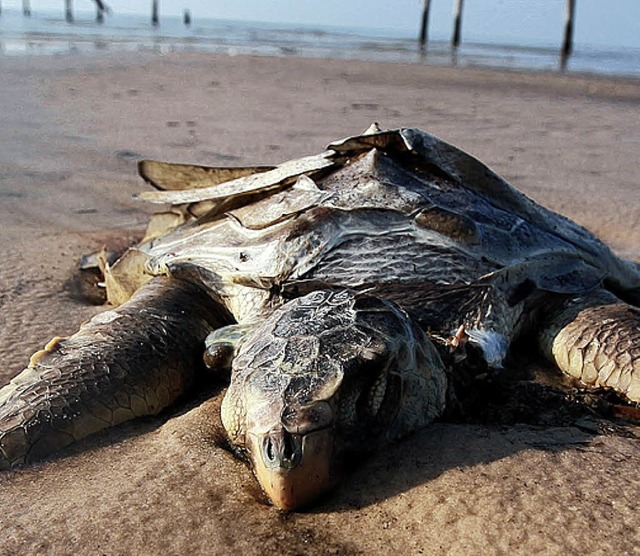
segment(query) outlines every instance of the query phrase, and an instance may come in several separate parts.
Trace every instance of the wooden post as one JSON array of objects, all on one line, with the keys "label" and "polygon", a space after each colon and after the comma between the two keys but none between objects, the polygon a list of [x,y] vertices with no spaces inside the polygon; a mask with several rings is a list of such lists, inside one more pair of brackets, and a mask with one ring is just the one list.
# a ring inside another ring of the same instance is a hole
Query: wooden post
[{"label": "wooden post", "polygon": [[152,3],[152,13],[151,22],[154,27],[158,26],[159,24],[159,0],[153,0]]},{"label": "wooden post", "polygon": [[183,22],[185,26],[189,27],[191,24],[191,16],[190,11],[189,9],[185,9],[183,13]]},{"label": "wooden post", "polygon": [[421,49],[424,49],[428,41],[428,25],[430,6],[430,0],[423,0],[423,6],[421,26],[419,41]]},{"label": "wooden post", "polygon": [[454,8],[454,27],[452,39],[452,46],[456,49],[459,45],[461,37],[461,24],[462,16],[463,0],[456,0]]},{"label": "wooden post", "polygon": [[73,17],[72,0],[65,0],[65,16],[66,20],[68,23],[72,23],[74,18]]},{"label": "wooden post", "polygon": [[574,26],[575,4],[575,0],[567,0],[566,7],[565,30],[561,54],[562,58],[566,60],[571,55],[573,48],[573,30]]},{"label": "wooden post", "polygon": [[106,4],[104,0],[94,0],[96,5],[96,22],[100,24],[104,23],[105,13],[109,13],[111,8]]},{"label": "wooden post", "polygon": [[22,2],[23,8],[23,15],[27,17],[31,16],[30,0],[23,0],[23,4]]}]

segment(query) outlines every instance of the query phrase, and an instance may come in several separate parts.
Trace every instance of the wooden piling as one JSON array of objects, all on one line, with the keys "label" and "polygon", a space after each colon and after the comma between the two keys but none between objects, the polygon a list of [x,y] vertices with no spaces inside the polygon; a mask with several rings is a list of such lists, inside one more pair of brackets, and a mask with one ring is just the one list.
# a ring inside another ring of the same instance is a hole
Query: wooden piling
[{"label": "wooden piling", "polygon": [[573,48],[573,34],[575,10],[575,0],[567,0],[566,5],[565,28],[564,37],[561,54],[562,57],[565,61],[571,55]]},{"label": "wooden piling", "polygon": [[104,23],[105,15],[106,13],[110,13],[111,10],[104,0],[94,0],[96,7],[96,22],[100,24]]},{"label": "wooden piling", "polygon": [[23,10],[23,15],[26,17],[30,17],[31,15],[30,0],[23,0],[22,4]]},{"label": "wooden piling", "polygon": [[419,39],[420,48],[424,49],[428,41],[428,25],[430,6],[430,0],[423,0],[423,7],[422,14],[421,27]]},{"label": "wooden piling", "polygon": [[159,24],[159,0],[153,0],[152,3],[152,13],[151,22],[154,27],[158,26]]},{"label": "wooden piling", "polygon": [[74,19],[73,16],[72,0],[65,0],[65,18],[68,23],[72,23]]},{"label": "wooden piling", "polygon": [[461,25],[463,4],[463,0],[456,0],[454,8],[454,24],[452,40],[452,45],[455,49],[459,46],[461,38]]}]

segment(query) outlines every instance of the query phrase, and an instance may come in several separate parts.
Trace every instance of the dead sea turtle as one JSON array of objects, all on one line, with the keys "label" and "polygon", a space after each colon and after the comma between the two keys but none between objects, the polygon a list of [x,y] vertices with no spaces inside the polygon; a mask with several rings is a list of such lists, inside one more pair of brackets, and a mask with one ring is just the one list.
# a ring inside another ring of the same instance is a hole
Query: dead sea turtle
[{"label": "dead sea turtle", "polygon": [[636,264],[618,257],[584,228],[528,199],[477,160],[433,136],[415,129],[383,131],[373,125],[365,134],[332,143],[325,152],[273,167],[220,169],[142,162],[141,174],[160,190],[141,194],[144,199],[172,207],[152,219],[145,239],[112,264],[102,261],[108,300],[118,307],[99,314],[66,339],[54,338],[0,393],[0,468],[30,461],[99,430],[142,415],[158,413],[188,391],[203,360],[223,377],[230,367],[230,384],[222,405],[222,421],[230,442],[247,456],[262,487],[276,506],[290,510],[307,504],[338,482],[346,458],[392,441],[428,424],[441,414],[465,353],[477,353],[489,368],[500,368],[515,337],[530,338],[561,370],[589,386],[613,389],[632,403],[640,402],[640,272]]}]

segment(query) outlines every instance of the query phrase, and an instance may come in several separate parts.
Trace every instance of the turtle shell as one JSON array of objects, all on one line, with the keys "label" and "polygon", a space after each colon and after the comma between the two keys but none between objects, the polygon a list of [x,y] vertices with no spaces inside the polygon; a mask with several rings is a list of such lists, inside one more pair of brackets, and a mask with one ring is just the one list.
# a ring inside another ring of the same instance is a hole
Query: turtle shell
[{"label": "turtle shell", "polygon": [[142,193],[141,198],[171,207],[153,220],[146,238],[106,271],[109,299],[117,304],[127,299],[137,288],[154,275],[169,274],[199,283],[223,301],[239,322],[250,322],[271,312],[286,299],[324,287],[371,290],[411,308],[437,298],[443,291],[486,284],[503,289],[509,297],[526,296],[533,290],[568,294],[581,293],[603,284],[616,292],[640,293],[640,272],[636,264],[618,257],[591,233],[568,219],[535,203],[476,159],[432,135],[416,129],[374,130],[333,143],[321,154],[286,162],[276,167],[222,169],[144,162],[140,166],[141,175],[159,190]]}]

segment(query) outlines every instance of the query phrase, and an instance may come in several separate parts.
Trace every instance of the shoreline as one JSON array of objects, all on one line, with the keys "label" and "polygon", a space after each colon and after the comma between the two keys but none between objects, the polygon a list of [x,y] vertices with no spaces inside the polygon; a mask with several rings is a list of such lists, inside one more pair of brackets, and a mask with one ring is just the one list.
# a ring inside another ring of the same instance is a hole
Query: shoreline
[{"label": "shoreline", "polygon": [[159,59],[176,57],[191,58],[198,58],[204,61],[222,58],[253,58],[269,60],[300,61],[333,64],[367,64],[435,72],[440,80],[450,80],[453,85],[473,84],[478,87],[483,87],[482,81],[486,80],[485,87],[490,89],[501,86],[527,88],[536,92],[569,96],[578,95],[621,101],[640,102],[640,76],[626,75],[611,75],[587,72],[540,69],[536,69],[431,63],[419,61],[413,62],[381,60],[351,59],[334,57],[295,55],[278,55],[254,53],[232,53],[201,51],[175,50],[160,52],[151,48],[136,49],[80,51],[70,52],[5,54],[4,58],[0,54],[0,60],[15,66],[22,60],[29,64],[32,59],[36,65],[42,63],[46,60],[76,60],[81,63],[92,60],[110,60],[117,56],[122,58],[124,62],[135,63],[141,59]]},{"label": "shoreline", "polygon": [[[0,384],[6,383],[54,335],[67,335],[102,308],[84,304],[70,296],[66,285],[81,255],[98,249],[115,235],[123,237],[146,224],[150,208],[131,196],[148,188],[136,175],[136,161],[145,158],[216,165],[269,164],[322,151],[327,142],[365,130],[373,120],[385,127],[416,126],[431,132],[477,156],[532,198],[588,227],[620,253],[640,262],[640,201],[638,197],[640,134],[640,92],[621,80],[521,75],[498,71],[388,63],[295,58],[196,54],[107,53],[97,56],[0,58],[0,105],[0,296]],[[491,426],[439,422],[363,462],[337,491],[306,513],[284,515],[265,505],[247,468],[215,445],[212,419],[220,394],[217,388],[197,394],[173,410],[96,435],[46,461],[0,475],[0,522],[5,553],[118,553],[263,554],[376,554],[393,549],[407,554],[534,553],[634,552],[638,545],[640,427],[631,425],[606,432],[590,423]]]},{"label": "shoreline", "polygon": [[[173,56],[178,55],[246,57],[273,58],[293,60],[300,59],[348,63],[367,63],[412,66],[468,72],[486,72],[490,74],[498,74],[530,76],[529,83],[541,78],[559,80],[594,81],[598,83],[608,83],[607,91],[624,85],[623,98],[639,99],[640,75],[626,74],[609,74],[586,70],[575,70],[526,67],[515,67],[486,64],[464,63],[440,61],[432,62],[427,61],[429,55],[428,51],[422,55],[423,59],[413,61],[380,59],[361,57],[346,57],[305,54],[280,54],[236,51],[226,52],[222,49],[166,47],[137,45],[123,48],[112,48],[104,43],[99,36],[92,40],[82,41],[87,43],[96,41],[101,46],[84,50],[74,46],[65,51],[37,52],[4,52],[0,51],[0,55],[10,59],[60,57],[94,57],[98,58],[125,55],[130,57],[145,56]],[[437,56],[455,58],[455,51],[438,52]],[[60,42],[74,42],[62,39]]]},{"label": "shoreline", "polygon": [[419,48],[417,34],[346,26],[300,25],[284,23],[266,23],[208,18],[197,19],[195,26],[185,27],[179,16],[163,17],[160,27],[150,27],[147,16],[128,14],[115,14],[103,24],[95,24],[92,12],[87,12],[71,26],[61,19],[62,14],[54,11],[24,19],[19,10],[8,9],[0,21],[0,52],[4,40],[6,55],[28,55],[32,52],[71,54],[78,51],[88,55],[94,52],[156,51],[160,53],[199,53],[277,56],[286,58],[305,57],[351,61],[428,64],[435,66],[561,73],[640,79],[640,71],[637,61],[640,56],[640,48],[580,43],[575,45],[573,54],[567,60],[567,66],[562,68],[561,45],[530,40],[517,45],[498,36],[494,40],[464,39],[457,49],[452,49],[448,37],[441,36],[430,41],[424,51]]}]

